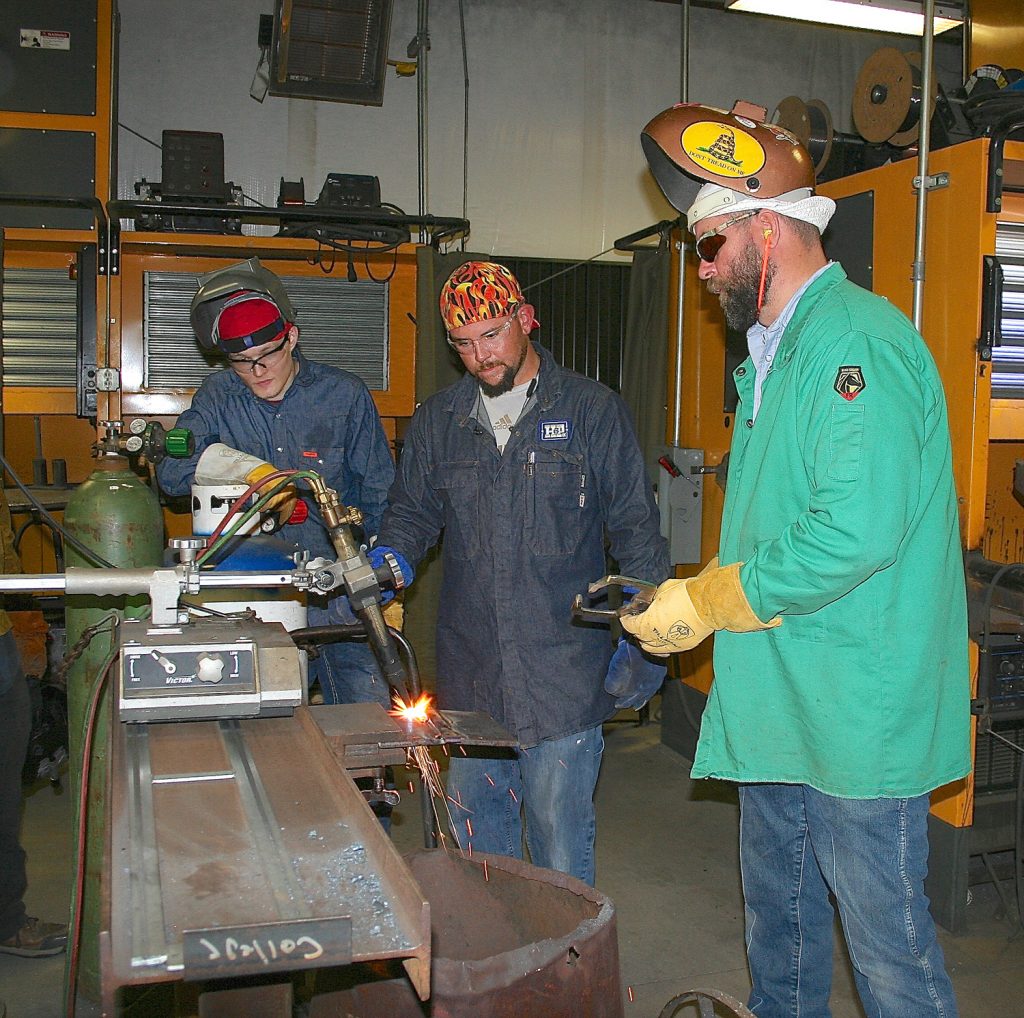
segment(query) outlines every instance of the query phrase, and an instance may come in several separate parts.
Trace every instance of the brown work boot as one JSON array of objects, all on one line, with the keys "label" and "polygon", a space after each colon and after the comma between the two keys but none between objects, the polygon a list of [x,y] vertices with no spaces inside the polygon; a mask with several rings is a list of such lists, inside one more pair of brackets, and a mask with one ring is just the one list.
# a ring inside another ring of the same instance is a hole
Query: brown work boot
[{"label": "brown work boot", "polygon": [[12,936],[0,942],[0,953],[29,957],[39,957],[55,955],[65,951],[67,944],[68,928],[67,924],[46,922],[34,917],[28,917],[22,927]]}]

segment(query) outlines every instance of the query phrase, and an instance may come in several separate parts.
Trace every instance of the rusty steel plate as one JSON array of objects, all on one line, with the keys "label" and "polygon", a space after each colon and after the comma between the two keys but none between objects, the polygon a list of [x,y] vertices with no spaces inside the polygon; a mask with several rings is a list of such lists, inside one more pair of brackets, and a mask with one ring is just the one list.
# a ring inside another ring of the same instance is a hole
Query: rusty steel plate
[{"label": "rusty steel plate", "polygon": [[390,958],[401,959],[421,1000],[429,996],[430,931],[429,907],[416,882],[350,777],[340,769],[308,708],[299,708],[293,717],[113,726],[111,774],[112,782],[105,897],[109,904],[103,937],[107,958],[104,987],[177,979],[212,979],[259,973],[282,972]]},{"label": "rusty steel plate", "polygon": [[391,716],[379,703],[323,705],[311,708],[311,715],[339,760],[349,767],[380,766],[405,762],[405,750],[416,747],[449,744],[507,747],[517,746],[516,739],[486,713],[471,711],[431,711],[427,722],[408,722]]}]

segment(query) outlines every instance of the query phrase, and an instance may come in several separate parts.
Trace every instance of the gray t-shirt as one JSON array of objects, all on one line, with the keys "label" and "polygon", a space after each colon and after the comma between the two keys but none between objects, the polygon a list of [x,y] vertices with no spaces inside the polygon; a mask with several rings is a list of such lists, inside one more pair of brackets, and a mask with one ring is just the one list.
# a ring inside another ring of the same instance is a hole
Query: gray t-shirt
[{"label": "gray t-shirt", "polygon": [[535,378],[514,387],[504,394],[494,397],[488,396],[481,391],[480,395],[481,401],[487,413],[499,453],[503,452],[509,438],[512,429],[518,421],[529,398],[532,394],[531,387],[535,385]]}]

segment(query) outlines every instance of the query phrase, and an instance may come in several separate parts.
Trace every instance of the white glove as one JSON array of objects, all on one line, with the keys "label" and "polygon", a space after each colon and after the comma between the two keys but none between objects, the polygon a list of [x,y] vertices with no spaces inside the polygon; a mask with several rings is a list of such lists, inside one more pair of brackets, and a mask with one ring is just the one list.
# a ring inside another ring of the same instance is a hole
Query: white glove
[{"label": "white glove", "polygon": [[[205,449],[198,460],[194,477],[194,483],[208,485],[237,484],[251,485],[272,473],[277,472],[278,468],[260,458],[232,448],[223,443],[213,443]],[[295,505],[297,494],[294,485],[289,485],[275,494],[266,505],[267,509],[277,512],[279,518],[283,523],[290,516]]]}]

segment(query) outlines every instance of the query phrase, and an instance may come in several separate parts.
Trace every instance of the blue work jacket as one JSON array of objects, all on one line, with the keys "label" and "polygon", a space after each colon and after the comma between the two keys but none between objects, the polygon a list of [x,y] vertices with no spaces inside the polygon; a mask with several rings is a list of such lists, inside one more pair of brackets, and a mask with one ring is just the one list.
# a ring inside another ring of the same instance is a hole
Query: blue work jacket
[{"label": "blue work jacket", "polygon": [[[209,375],[196,392],[191,407],[180,415],[176,426],[190,429],[195,437],[195,454],[187,460],[164,459],[156,469],[161,488],[170,495],[188,494],[199,456],[208,445],[218,442],[266,460],[278,468],[316,470],[346,505],[356,505],[363,513],[365,535],[375,534],[385,508],[387,492],[394,478],[394,464],[376,407],[365,384],[354,373],[311,361],[295,351],[300,370],[280,402],[268,402],[254,395],[231,368]],[[316,556],[335,557],[323,520],[307,488],[305,498],[310,512],[306,522],[285,526],[280,535]]]},{"label": "blue work jacket", "polygon": [[537,347],[541,362],[536,392],[500,455],[488,426],[474,415],[480,387],[471,374],[424,402],[412,419],[378,539],[416,565],[443,532],[444,576],[437,621],[437,695],[441,708],[485,711],[528,746],[597,726],[614,713],[614,700],[602,687],[613,645],[606,627],[569,621],[573,597],[606,572],[606,545],[623,572],[655,583],[669,575],[667,548],[659,530],[658,514],[628,410],[621,398],[602,385],[559,366],[545,349]]}]

